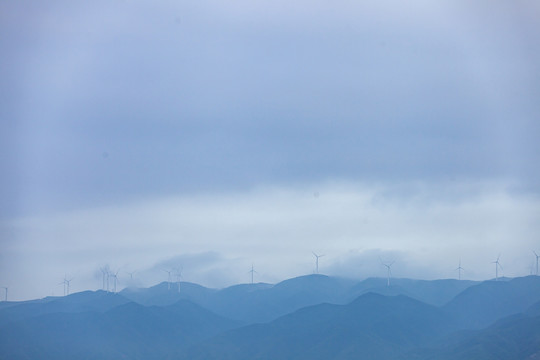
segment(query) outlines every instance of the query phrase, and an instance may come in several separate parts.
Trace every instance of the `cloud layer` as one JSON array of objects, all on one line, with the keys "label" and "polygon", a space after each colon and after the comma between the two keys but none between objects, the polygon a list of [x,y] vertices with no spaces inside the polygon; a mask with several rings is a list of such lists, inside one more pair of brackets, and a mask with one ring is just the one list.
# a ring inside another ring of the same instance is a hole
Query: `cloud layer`
[{"label": "cloud layer", "polygon": [[150,4],[143,1],[96,1],[91,3],[18,1],[1,3],[0,32],[10,35],[0,38],[5,64],[2,68],[1,140],[3,176],[0,181],[2,217],[110,204],[141,198],[183,193],[239,190],[267,184],[313,183],[335,178],[356,181],[439,181],[511,178],[538,192],[539,110],[540,82],[536,64],[540,63],[539,8],[535,2],[500,3],[455,1],[402,3],[398,1],[343,2],[335,5],[322,1],[234,1],[224,4],[217,1],[162,1]]},{"label": "cloud layer", "polygon": [[510,191],[507,184],[481,183],[430,185],[418,183],[390,184],[327,183],[302,187],[263,187],[244,192],[216,194],[209,196],[182,196],[153,199],[130,204],[23,219],[2,223],[2,231],[10,241],[4,243],[1,262],[2,281],[13,286],[13,297],[43,296],[62,289],[56,285],[66,273],[75,278],[72,289],[101,288],[100,266],[109,264],[114,271],[120,269],[122,286],[129,285],[127,273],[136,270],[137,284],[147,286],[167,279],[166,269],[183,268],[183,280],[214,287],[221,287],[240,282],[248,282],[250,265],[254,263],[259,281],[274,282],[290,277],[312,273],[315,269],[312,251],[326,255],[320,259],[320,271],[326,274],[359,278],[385,275],[379,260],[394,261],[393,272],[397,277],[438,278],[456,277],[454,270],[461,259],[467,278],[484,279],[493,277],[491,263],[500,254],[505,276],[529,275],[533,259],[532,250],[537,244],[539,199]]}]

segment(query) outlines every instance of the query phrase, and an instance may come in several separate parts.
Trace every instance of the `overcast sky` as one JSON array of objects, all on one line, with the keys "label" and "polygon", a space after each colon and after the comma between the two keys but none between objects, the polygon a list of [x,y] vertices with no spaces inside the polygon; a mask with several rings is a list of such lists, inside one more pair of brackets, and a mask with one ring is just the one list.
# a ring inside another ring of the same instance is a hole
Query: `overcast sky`
[{"label": "overcast sky", "polygon": [[[319,270],[326,274],[359,278],[386,275],[379,259],[394,261],[393,274],[400,277],[453,278],[461,258],[465,278],[486,279],[495,276],[493,262],[500,253],[504,276],[529,275],[535,258],[531,250],[540,251],[540,6],[537,1],[303,1],[181,1],[103,0],[91,1],[1,1],[0,7],[0,286],[8,286],[11,300],[62,294],[62,277],[72,277],[74,291],[101,287],[100,265],[118,269],[121,285],[148,286],[167,279],[164,269],[182,266],[185,280],[216,288],[247,281],[252,262],[257,270],[256,281],[274,282],[315,271],[312,251],[322,253]],[[131,285],[127,272],[137,270]]]}]

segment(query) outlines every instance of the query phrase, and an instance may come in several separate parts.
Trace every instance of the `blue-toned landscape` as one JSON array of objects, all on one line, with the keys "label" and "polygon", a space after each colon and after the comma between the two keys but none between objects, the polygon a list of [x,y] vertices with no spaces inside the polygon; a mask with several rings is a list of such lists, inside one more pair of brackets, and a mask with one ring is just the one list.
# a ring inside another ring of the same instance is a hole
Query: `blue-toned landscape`
[{"label": "blue-toned landscape", "polygon": [[149,288],[128,288],[116,293],[99,290],[21,302],[2,302],[0,308],[0,358],[7,359],[316,359],[534,359],[540,355],[540,277],[536,276],[478,282],[453,280],[426,281],[396,278],[389,287],[384,279],[377,278],[355,281],[320,275],[309,275],[287,280],[274,285],[260,283],[238,285],[218,290],[182,282],[180,293],[176,284],[162,283]]},{"label": "blue-toned landscape", "polygon": [[0,0],[0,360],[349,360],[540,360],[540,0],[93,0]]}]

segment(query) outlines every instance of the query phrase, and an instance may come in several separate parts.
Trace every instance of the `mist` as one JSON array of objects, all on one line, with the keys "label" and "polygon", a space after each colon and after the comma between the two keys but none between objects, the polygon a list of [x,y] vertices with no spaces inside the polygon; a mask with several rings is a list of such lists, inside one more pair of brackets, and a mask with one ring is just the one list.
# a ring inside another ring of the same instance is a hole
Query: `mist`
[{"label": "mist", "polygon": [[72,286],[74,290],[102,288],[99,268],[107,264],[115,271],[119,270],[120,287],[130,286],[128,272],[136,270],[135,278],[140,286],[149,286],[168,279],[164,269],[183,267],[183,280],[219,288],[250,281],[248,271],[253,263],[257,271],[256,281],[274,283],[295,276],[315,273],[313,252],[326,255],[320,259],[320,271],[325,274],[350,278],[385,277],[381,261],[396,261],[392,271],[396,277],[430,279],[457,277],[456,269],[460,260],[466,271],[463,276],[469,279],[480,280],[494,278],[493,262],[500,254],[505,276],[521,276],[530,274],[539,225],[536,220],[540,207],[538,199],[512,190],[510,185],[494,183],[447,184],[434,186],[418,183],[391,185],[329,182],[305,187],[259,187],[249,191],[204,195],[165,197],[118,206],[102,207],[2,222],[2,233],[7,235],[2,254],[2,281],[11,285],[14,299],[42,297],[63,290],[58,284],[66,274],[74,278]]}]

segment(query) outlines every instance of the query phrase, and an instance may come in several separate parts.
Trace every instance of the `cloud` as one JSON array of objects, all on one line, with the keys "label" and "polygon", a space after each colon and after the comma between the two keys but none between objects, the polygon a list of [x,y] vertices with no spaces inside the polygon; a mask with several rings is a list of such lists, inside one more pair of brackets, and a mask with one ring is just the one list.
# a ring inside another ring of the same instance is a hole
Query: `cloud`
[{"label": "cloud", "polygon": [[486,179],[516,178],[538,191],[538,140],[539,90],[536,67],[540,60],[538,34],[537,6],[523,2],[512,5],[447,1],[405,3],[394,1],[331,4],[323,1],[275,2],[246,1],[193,3],[164,1],[150,6],[143,1],[101,1],[83,4],[58,1],[38,6],[32,2],[2,3],[0,32],[12,34],[0,43],[9,60],[2,70],[3,118],[11,120],[0,128],[3,139],[0,166],[6,175],[0,181],[2,216],[72,209],[182,193],[241,190],[269,183],[288,186],[291,182],[319,182],[337,178],[355,181]]},{"label": "cloud", "polygon": [[[531,254],[539,228],[536,216],[540,208],[538,198],[527,194],[508,192],[508,184],[490,183],[466,183],[429,185],[420,183],[375,185],[359,183],[331,182],[294,187],[260,187],[244,192],[168,197],[109,207],[14,220],[2,223],[2,232],[12,234],[2,245],[2,280],[13,286],[13,296],[45,296],[66,273],[79,280],[73,282],[73,289],[101,288],[100,279],[94,276],[98,268],[104,264],[127,271],[137,270],[142,285],[150,285],[167,279],[162,269],[182,266],[184,280],[214,287],[220,287],[247,281],[249,268],[253,263],[258,273],[258,281],[274,282],[315,271],[312,251],[325,254],[320,263],[321,272],[333,275],[361,277],[384,276],[379,260],[396,261],[393,270],[395,277],[450,278],[460,258],[469,278],[482,279],[491,277],[491,263],[500,252],[506,276],[528,275]],[[25,288],[16,289],[18,284],[26,284]]]},{"label": "cloud", "polygon": [[178,281],[177,275],[179,271],[181,274],[181,281],[185,281],[203,284],[208,287],[219,288],[235,284],[242,278],[239,275],[247,271],[241,265],[246,261],[240,260],[237,265],[238,259],[224,257],[222,254],[214,251],[209,251],[198,253],[187,253],[166,258],[158,262],[150,268],[142,271],[139,275],[148,283],[156,283],[167,280],[167,271],[172,271],[173,281]]}]

